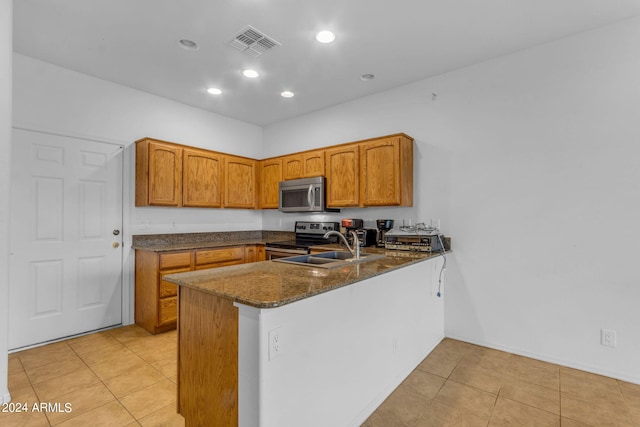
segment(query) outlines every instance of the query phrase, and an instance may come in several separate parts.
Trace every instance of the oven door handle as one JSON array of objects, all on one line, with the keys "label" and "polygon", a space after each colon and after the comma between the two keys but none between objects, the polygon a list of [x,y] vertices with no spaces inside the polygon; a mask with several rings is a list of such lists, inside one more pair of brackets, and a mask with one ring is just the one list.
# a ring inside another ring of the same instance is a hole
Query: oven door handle
[{"label": "oven door handle", "polygon": [[313,189],[314,187],[311,183],[309,186],[307,197],[308,204],[311,210],[312,210],[315,208],[314,204]]}]

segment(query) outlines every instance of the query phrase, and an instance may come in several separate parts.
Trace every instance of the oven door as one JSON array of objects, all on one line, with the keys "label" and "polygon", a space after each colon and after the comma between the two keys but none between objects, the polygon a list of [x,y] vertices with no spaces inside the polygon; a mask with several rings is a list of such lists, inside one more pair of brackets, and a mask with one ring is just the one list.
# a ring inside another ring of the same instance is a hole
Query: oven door
[{"label": "oven door", "polygon": [[297,249],[287,249],[271,247],[266,246],[265,250],[265,254],[266,260],[270,260],[306,254],[309,252],[305,250],[305,251]]}]

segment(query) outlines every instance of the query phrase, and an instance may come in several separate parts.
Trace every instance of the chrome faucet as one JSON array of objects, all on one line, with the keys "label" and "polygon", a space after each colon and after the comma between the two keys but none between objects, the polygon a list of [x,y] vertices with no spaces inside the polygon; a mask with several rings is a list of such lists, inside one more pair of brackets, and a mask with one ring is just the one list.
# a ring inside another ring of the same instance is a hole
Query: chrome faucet
[{"label": "chrome faucet", "polygon": [[339,236],[343,241],[349,251],[356,259],[360,259],[360,247],[358,239],[355,231],[350,229],[349,231],[353,237],[353,241],[355,249],[352,249],[348,242],[346,238],[343,234],[339,232],[334,230],[327,232],[324,236],[325,239],[332,235]]}]

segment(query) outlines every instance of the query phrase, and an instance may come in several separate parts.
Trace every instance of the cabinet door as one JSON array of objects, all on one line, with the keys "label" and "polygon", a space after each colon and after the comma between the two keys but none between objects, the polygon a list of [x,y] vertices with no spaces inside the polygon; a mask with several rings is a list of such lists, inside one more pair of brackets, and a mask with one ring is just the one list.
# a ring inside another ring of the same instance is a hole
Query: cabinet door
[{"label": "cabinet door", "polygon": [[183,198],[182,205],[188,207],[221,207],[221,201],[222,155],[219,153],[203,150],[188,148],[183,149]]},{"label": "cabinet door", "polygon": [[266,259],[266,253],[265,246],[263,245],[256,245],[256,262],[265,261]]},{"label": "cabinet door", "polygon": [[279,204],[279,182],[282,181],[282,158],[265,160],[260,162],[260,209],[274,208],[278,208]]},{"label": "cabinet door", "polygon": [[148,149],[148,197],[149,205],[168,206],[180,206],[182,199],[182,148],[171,144],[158,142],[149,142]]},{"label": "cabinet door", "polygon": [[184,268],[179,268],[163,270],[160,270],[159,275],[160,282],[159,285],[159,298],[163,298],[175,296],[177,295],[177,285],[164,280],[164,276],[171,274],[193,271],[191,267],[182,267]]},{"label": "cabinet door", "polygon": [[412,181],[413,170],[412,163],[412,141],[402,137],[392,137],[360,143],[360,152],[361,189],[360,200],[362,206],[411,206],[413,194]]},{"label": "cabinet door", "polygon": [[245,245],[245,263],[248,263],[264,261],[266,257],[265,250],[265,246],[260,244],[256,245]]},{"label": "cabinet door", "polygon": [[158,326],[171,325],[171,329],[175,329],[175,324],[177,320],[177,296],[172,296],[174,297],[169,297],[160,299],[158,303]]},{"label": "cabinet door", "polygon": [[326,166],[327,188],[326,195],[328,207],[345,207],[358,206],[359,202],[359,153],[357,144],[351,144],[328,149],[325,152]]},{"label": "cabinet door", "polygon": [[257,161],[251,159],[233,156],[224,156],[225,161],[224,166],[224,207],[235,208],[256,208],[256,177]]},{"label": "cabinet door", "polygon": [[308,177],[325,176],[325,150],[315,150],[308,152],[302,153],[303,177]]},{"label": "cabinet door", "polygon": [[303,161],[302,156],[298,154],[290,155],[284,157],[283,162],[284,176],[284,180],[298,179],[303,177]]},{"label": "cabinet door", "polygon": [[245,248],[245,263],[251,263],[256,262],[257,253],[256,252],[256,245],[246,245]]}]

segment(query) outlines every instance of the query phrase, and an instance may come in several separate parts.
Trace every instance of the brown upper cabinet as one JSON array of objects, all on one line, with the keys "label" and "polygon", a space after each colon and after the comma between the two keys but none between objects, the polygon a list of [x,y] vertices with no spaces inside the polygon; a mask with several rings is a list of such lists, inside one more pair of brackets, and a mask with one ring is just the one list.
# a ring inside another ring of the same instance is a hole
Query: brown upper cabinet
[{"label": "brown upper cabinet", "polygon": [[373,206],[412,206],[413,202],[413,140],[405,135],[399,135],[364,142],[359,144],[360,154],[360,205],[364,207]]},{"label": "brown upper cabinet", "polygon": [[359,206],[360,183],[359,162],[359,144],[346,144],[336,147],[325,149],[327,187],[326,188],[326,201],[327,207],[355,207]]},{"label": "brown upper cabinet", "polygon": [[303,174],[303,178],[320,176],[325,176],[325,150],[324,149],[318,150],[309,151],[302,153]]},{"label": "brown upper cabinet", "polygon": [[169,143],[148,139],[144,139],[137,142],[136,147],[136,206],[180,206],[182,202],[182,147]]},{"label": "brown upper cabinet", "polygon": [[327,148],[325,152],[327,184],[327,206],[332,208],[382,206],[413,206],[413,139],[404,134],[398,134]]},{"label": "brown upper cabinet", "polygon": [[266,159],[259,161],[252,159],[145,138],[136,142],[136,206],[159,206],[220,207],[254,209],[278,209],[279,181],[321,176],[327,177],[326,197],[327,207],[335,208],[379,206],[413,206],[413,139],[405,134],[396,134],[387,136]]},{"label": "brown upper cabinet", "polygon": [[224,207],[233,208],[243,208],[254,209],[257,205],[257,172],[257,161],[252,159],[236,156],[224,155]]},{"label": "brown upper cabinet", "polygon": [[203,150],[191,148],[183,148],[183,198],[182,205],[186,207],[205,207],[218,208],[222,206],[221,195],[222,197],[222,181],[223,155],[219,153]]},{"label": "brown upper cabinet", "polygon": [[221,207],[223,154],[219,153],[146,138],[136,142],[136,206],[154,206]]},{"label": "brown upper cabinet", "polygon": [[283,180],[289,180],[303,178],[303,162],[301,154],[294,154],[285,156],[282,161],[283,165]]},{"label": "brown upper cabinet", "polygon": [[283,176],[284,180],[323,176],[325,175],[325,149],[315,150],[284,156],[283,160]]},{"label": "brown upper cabinet", "polygon": [[279,182],[283,180],[283,159],[279,157],[277,158],[267,159],[259,162],[260,190],[259,189],[260,209],[278,208],[279,204]]}]

